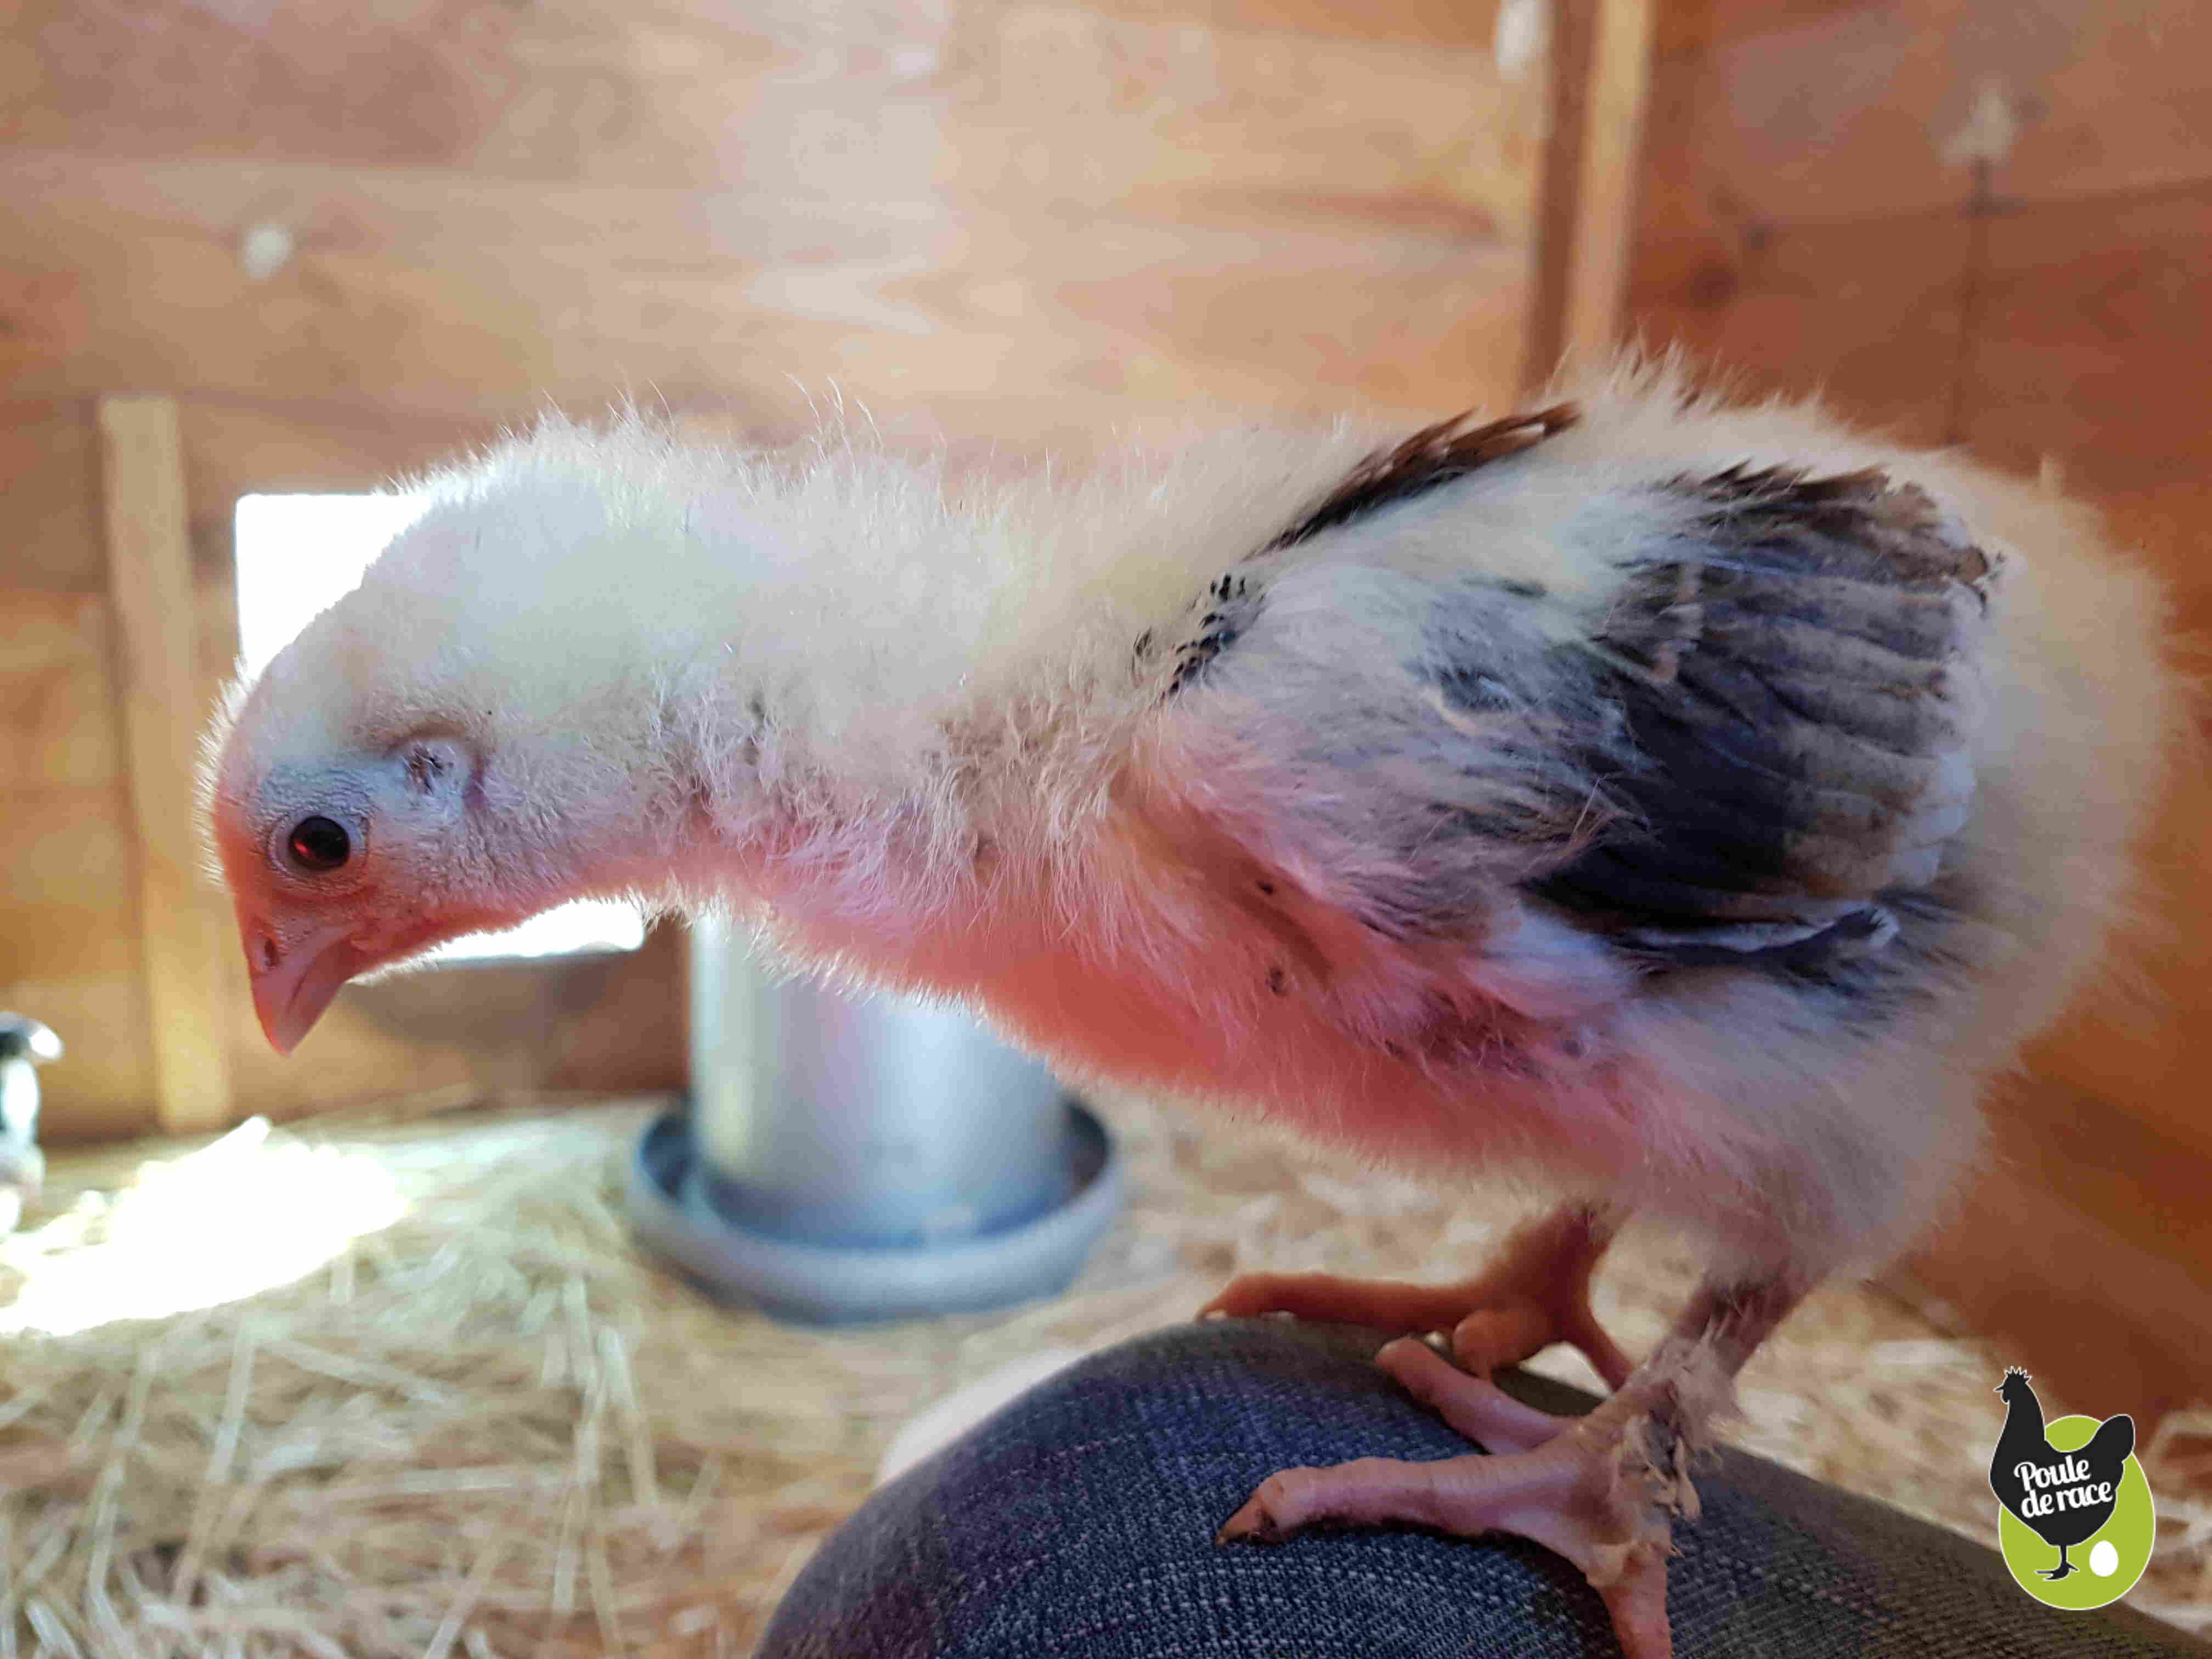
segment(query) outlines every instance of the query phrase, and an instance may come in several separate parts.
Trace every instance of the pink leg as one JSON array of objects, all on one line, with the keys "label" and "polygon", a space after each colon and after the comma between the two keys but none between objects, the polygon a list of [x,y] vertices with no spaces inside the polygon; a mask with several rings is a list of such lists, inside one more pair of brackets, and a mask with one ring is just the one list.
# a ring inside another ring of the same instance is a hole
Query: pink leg
[{"label": "pink leg", "polygon": [[1631,1361],[1599,1326],[1589,1307],[1589,1282],[1618,1225],[1611,1217],[1586,1206],[1574,1204],[1525,1224],[1509,1235],[1482,1273],[1454,1285],[1438,1286],[1346,1279],[1327,1275],[1247,1274],[1231,1282],[1200,1313],[1247,1316],[1278,1311],[1305,1319],[1365,1325],[1414,1335],[1448,1329],[1455,1357],[1466,1370],[1486,1376],[1500,1366],[1516,1364],[1554,1341],[1566,1341],[1584,1353],[1608,1385],[1618,1389],[1632,1371]]},{"label": "pink leg", "polygon": [[1370,1458],[1328,1468],[1286,1469],[1269,1477],[1220,1528],[1216,1540],[1277,1541],[1318,1522],[1369,1526],[1408,1522],[1467,1536],[1498,1530],[1531,1539],[1572,1561],[1601,1596],[1628,1659],[1668,1659],[1672,1650],[1665,1601],[1665,1562],[1674,1520],[1695,1521],[1698,1501],[1687,1469],[1711,1417],[1727,1405],[1732,1380],[1746,1359],[1801,1297],[1803,1289],[1779,1282],[1726,1287],[1709,1282],[1692,1298],[1667,1340],[1595,1410],[1584,1418],[1554,1418],[1516,1402],[1487,1380],[1457,1370],[1420,1341],[1400,1338],[1382,1348],[1377,1363],[1460,1432],[1492,1452],[1419,1463]]}]

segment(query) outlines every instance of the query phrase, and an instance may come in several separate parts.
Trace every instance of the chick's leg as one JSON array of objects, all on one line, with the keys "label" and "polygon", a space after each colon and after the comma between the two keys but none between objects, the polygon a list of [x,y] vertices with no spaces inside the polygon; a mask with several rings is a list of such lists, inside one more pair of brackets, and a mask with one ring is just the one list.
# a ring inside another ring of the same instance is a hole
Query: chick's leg
[{"label": "chick's leg", "polygon": [[1487,1380],[1458,1371],[1420,1340],[1401,1337],[1381,1350],[1377,1363],[1461,1433],[1489,1451],[1425,1463],[1370,1458],[1326,1468],[1286,1469],[1269,1477],[1220,1528],[1215,1541],[1277,1542],[1313,1524],[1419,1524],[1463,1536],[1504,1531],[1532,1540],[1572,1561],[1601,1596],[1627,1659],[1668,1659],[1673,1651],[1665,1600],[1665,1562],[1674,1520],[1695,1521],[1699,1507],[1689,1467],[1712,1418],[1728,1405],[1735,1373],[1804,1292],[1802,1285],[1778,1280],[1702,1286],[1662,1345],[1596,1409],[1583,1418],[1555,1418],[1516,1401]]},{"label": "chick's leg", "polygon": [[1518,1364],[1555,1341],[1566,1341],[1582,1352],[1609,1385],[1618,1389],[1632,1372],[1631,1362],[1599,1326],[1589,1306],[1590,1279],[1619,1226],[1614,1216],[1577,1203],[1525,1223],[1509,1235],[1482,1273],[1469,1279],[1443,1287],[1348,1279],[1322,1274],[1250,1274],[1234,1279],[1200,1313],[1243,1316],[1285,1312],[1304,1319],[1364,1325],[1414,1335],[1448,1330],[1455,1358],[1465,1370],[1486,1376],[1498,1367]]}]

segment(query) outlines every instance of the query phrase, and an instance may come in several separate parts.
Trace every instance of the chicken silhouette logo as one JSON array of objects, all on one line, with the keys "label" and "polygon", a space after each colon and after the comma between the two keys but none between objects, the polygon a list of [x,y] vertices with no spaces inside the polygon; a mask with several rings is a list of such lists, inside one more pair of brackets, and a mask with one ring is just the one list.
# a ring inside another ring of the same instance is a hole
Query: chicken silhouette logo
[{"label": "chicken silhouette logo", "polygon": [[1997,1390],[2008,1408],[1990,1466],[1989,1482],[2002,1507],[1998,1517],[2000,1549],[2017,1583],[2039,1601],[2057,1608],[2081,1610],[2105,1606],[2131,1589],[2148,1564],[2154,1533],[2154,1512],[2148,1483],[2135,1456],[2135,1421],[2125,1413],[2102,1420],[2071,1414],[2047,1424],[2027,1371],[2011,1366]]}]

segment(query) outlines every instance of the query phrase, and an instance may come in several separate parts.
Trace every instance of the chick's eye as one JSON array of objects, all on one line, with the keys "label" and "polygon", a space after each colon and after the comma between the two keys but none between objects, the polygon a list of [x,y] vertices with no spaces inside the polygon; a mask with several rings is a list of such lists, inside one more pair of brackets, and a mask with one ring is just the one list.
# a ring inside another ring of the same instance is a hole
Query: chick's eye
[{"label": "chick's eye", "polygon": [[320,873],[337,870],[344,865],[351,853],[351,839],[343,826],[327,817],[310,816],[294,827],[287,840],[287,848],[293,860],[304,871]]}]

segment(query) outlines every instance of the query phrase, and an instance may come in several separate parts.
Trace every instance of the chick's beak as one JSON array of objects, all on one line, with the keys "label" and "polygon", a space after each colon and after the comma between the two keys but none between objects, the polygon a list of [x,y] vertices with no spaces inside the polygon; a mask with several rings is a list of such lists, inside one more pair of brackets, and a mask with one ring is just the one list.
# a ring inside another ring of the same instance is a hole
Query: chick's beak
[{"label": "chick's beak", "polygon": [[279,1054],[288,1055],[310,1030],[337,994],[350,979],[374,964],[374,959],[351,941],[348,927],[328,927],[285,938],[264,923],[241,915],[240,925],[257,1016],[268,1041]]}]

